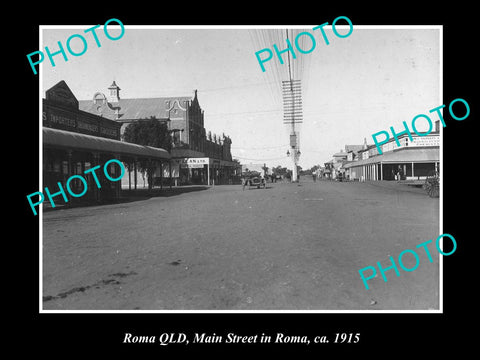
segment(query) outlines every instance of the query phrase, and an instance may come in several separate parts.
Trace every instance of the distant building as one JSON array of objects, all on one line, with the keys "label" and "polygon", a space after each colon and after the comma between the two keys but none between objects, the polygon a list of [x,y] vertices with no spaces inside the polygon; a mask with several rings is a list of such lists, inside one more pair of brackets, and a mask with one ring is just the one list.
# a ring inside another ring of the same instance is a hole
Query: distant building
[{"label": "distant building", "polygon": [[333,178],[334,166],[333,167],[334,162],[332,159],[331,161],[324,163],[323,177],[330,179],[332,179]]},{"label": "distant building", "polygon": [[358,158],[358,152],[364,149],[365,145],[345,145],[345,149],[340,149],[340,152],[333,154],[333,158],[329,163],[325,163],[326,169],[326,174],[329,174],[329,178],[333,179],[337,178],[340,174],[344,175],[345,171],[343,167],[345,163],[353,161]]},{"label": "distant building", "polygon": [[163,165],[156,173],[156,180],[168,178],[171,173],[176,182],[182,184],[196,184],[229,183],[235,171],[236,164],[232,162],[230,137],[207,132],[204,126],[204,112],[199,103],[196,89],[193,96],[187,96],[123,99],[120,95],[120,88],[114,80],[108,90],[108,96],[100,92],[95,93],[91,100],[80,101],[79,105],[81,110],[121,123],[121,136],[129,124],[144,119],[154,119],[166,123],[171,134],[173,147],[171,152],[172,160],[169,165]]},{"label": "distant building", "polygon": [[351,161],[345,162],[342,167],[345,171],[346,176],[351,180],[396,180],[398,175],[403,180],[423,180],[427,176],[439,170],[440,166],[440,154],[439,149],[440,143],[439,122],[437,121],[435,125],[435,130],[426,136],[422,136],[412,133],[413,142],[406,133],[398,137],[400,147],[393,138],[386,143],[381,145],[382,155],[380,155],[376,146],[364,144],[364,147],[358,151],[356,158]]},{"label": "distant building", "polygon": [[353,161],[357,159],[359,151],[365,149],[366,145],[366,138],[365,141],[364,145],[345,145],[345,150],[347,153],[347,157],[346,161]]},{"label": "distant building", "polygon": [[342,150],[344,149],[341,149],[340,152],[333,154],[333,163],[338,164],[336,163],[341,163],[345,160],[347,159],[347,153]]}]

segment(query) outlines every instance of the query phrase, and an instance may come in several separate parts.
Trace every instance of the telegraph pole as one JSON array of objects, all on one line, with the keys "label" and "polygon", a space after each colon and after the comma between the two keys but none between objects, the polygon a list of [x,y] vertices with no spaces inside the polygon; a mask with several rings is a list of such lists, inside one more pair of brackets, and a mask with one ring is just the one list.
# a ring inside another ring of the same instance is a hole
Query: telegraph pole
[{"label": "telegraph pole", "polygon": [[[299,143],[299,133],[295,131],[295,124],[301,123],[303,122],[301,88],[301,80],[293,80],[292,76],[290,60],[290,54],[288,53],[288,59],[289,81],[282,81],[282,82],[284,113],[284,124],[291,124],[290,141],[290,145],[291,151],[286,153],[292,157],[293,166],[292,173],[292,181],[296,182],[298,177],[297,172],[297,165],[300,154]],[[288,41],[288,29],[286,29],[286,36]]]},{"label": "telegraph pole", "polygon": [[293,165],[292,174],[292,181],[297,181],[297,167],[300,154],[299,143],[299,133],[295,130],[295,125],[303,122],[301,89],[301,84],[300,80],[291,80],[287,81],[282,81],[284,113],[284,124],[291,124],[290,139],[290,151],[286,154],[291,156]]}]

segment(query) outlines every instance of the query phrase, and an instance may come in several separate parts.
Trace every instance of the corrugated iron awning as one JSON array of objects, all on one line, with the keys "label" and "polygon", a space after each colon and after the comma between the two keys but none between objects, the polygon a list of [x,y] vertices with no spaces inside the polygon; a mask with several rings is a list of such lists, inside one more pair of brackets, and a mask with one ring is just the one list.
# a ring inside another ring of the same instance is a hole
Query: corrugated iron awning
[{"label": "corrugated iron awning", "polygon": [[384,163],[391,163],[414,162],[438,162],[440,158],[440,152],[438,147],[428,148],[420,148],[412,147],[410,148],[406,147],[406,148],[395,151],[388,152],[381,155],[374,156],[369,158],[369,159],[350,162],[343,165],[343,168],[348,168],[371,164]]},{"label": "corrugated iron awning", "polygon": [[164,149],[124,142],[117,140],[99,137],[78,133],[44,127],[43,128],[43,145],[65,148],[94,151],[123,155],[145,157],[153,159],[170,159],[171,155]]}]

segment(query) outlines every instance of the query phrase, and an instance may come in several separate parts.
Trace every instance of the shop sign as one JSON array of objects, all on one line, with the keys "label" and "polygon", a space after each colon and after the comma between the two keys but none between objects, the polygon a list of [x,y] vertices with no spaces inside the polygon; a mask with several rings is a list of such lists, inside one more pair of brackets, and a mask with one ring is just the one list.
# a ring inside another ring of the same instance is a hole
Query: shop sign
[{"label": "shop sign", "polygon": [[203,168],[205,164],[206,165],[209,165],[209,158],[183,158],[181,161],[180,166],[183,168]]},{"label": "shop sign", "polygon": [[429,136],[425,137],[415,137],[413,141],[408,145],[412,146],[440,146],[440,140],[439,136]]},{"label": "shop sign", "polygon": [[76,126],[76,119],[71,117],[65,113],[61,112],[55,113],[48,112],[48,113],[44,111],[42,114],[42,119],[44,123],[48,123],[52,125],[53,128],[56,125],[75,128]]},{"label": "shop sign", "polygon": [[[432,132],[434,126],[432,121],[428,115],[424,114],[418,114],[412,119],[411,126],[418,137],[422,137],[426,136]],[[461,98],[457,98],[450,102],[448,110],[452,118],[458,121],[464,121],[470,114],[470,107],[467,101]],[[374,141],[380,155],[381,155],[383,150],[382,145],[388,144],[390,137],[388,131],[383,130],[371,135]],[[400,147],[402,145],[399,139],[399,135],[407,135],[411,141],[414,141],[412,134],[407,123],[403,120],[403,125],[405,130],[398,133],[390,126],[390,130],[397,146]],[[418,131],[415,125],[418,119],[425,119],[429,125],[429,129],[424,133]],[[446,105],[443,104],[430,110],[429,113],[436,112],[443,127],[447,127],[441,111]],[[457,116],[458,114],[453,113],[453,105],[459,102],[462,103],[465,108],[465,114],[461,116]],[[379,142],[378,143],[377,135],[385,135],[385,139]]]},{"label": "shop sign", "polygon": [[77,114],[56,109],[45,109],[48,111],[43,111],[42,115],[43,125],[49,127],[76,132],[80,132],[93,135],[117,139],[118,135],[118,130],[114,128],[109,128],[92,123],[80,120],[77,118]]}]

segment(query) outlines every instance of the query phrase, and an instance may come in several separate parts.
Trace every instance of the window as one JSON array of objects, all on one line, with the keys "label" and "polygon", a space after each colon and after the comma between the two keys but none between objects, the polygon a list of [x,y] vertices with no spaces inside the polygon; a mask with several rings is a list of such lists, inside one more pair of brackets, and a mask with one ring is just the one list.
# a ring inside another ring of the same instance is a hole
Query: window
[{"label": "window", "polygon": [[94,96],[94,104],[97,105],[101,105],[105,103],[105,97],[104,95],[100,93],[96,93]]},{"label": "window", "polygon": [[109,166],[108,172],[111,177],[114,177],[116,175],[115,172],[115,168],[113,163],[112,162]]},{"label": "window", "polygon": [[58,172],[58,174],[61,170],[61,166],[60,161],[56,159],[57,160],[54,160],[53,166],[53,170],[54,172]]},{"label": "window", "polygon": [[173,134],[173,143],[176,144],[180,143],[180,131],[174,131]]},{"label": "window", "polygon": [[68,173],[68,161],[62,161],[62,172],[64,175],[68,175],[69,171]]}]

